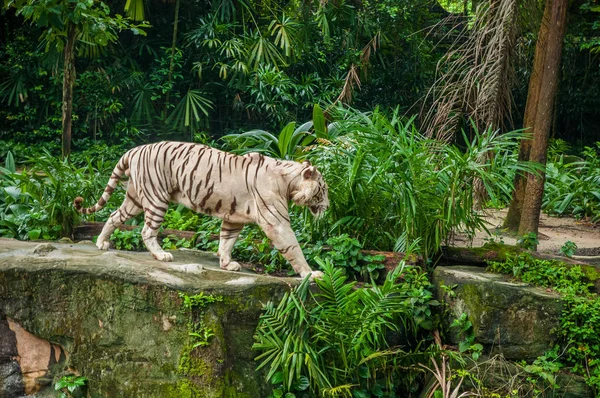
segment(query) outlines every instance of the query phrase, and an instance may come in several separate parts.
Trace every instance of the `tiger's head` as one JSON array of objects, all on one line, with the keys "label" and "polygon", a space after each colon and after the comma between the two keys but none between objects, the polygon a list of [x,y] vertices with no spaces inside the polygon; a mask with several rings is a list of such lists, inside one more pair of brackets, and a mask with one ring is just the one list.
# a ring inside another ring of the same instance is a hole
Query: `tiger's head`
[{"label": "tiger's head", "polygon": [[321,217],[325,211],[329,206],[328,191],[328,187],[319,171],[315,167],[311,165],[309,161],[304,161],[300,177],[300,181],[296,186],[291,196],[292,201],[297,205],[308,207],[311,213],[317,218]]}]

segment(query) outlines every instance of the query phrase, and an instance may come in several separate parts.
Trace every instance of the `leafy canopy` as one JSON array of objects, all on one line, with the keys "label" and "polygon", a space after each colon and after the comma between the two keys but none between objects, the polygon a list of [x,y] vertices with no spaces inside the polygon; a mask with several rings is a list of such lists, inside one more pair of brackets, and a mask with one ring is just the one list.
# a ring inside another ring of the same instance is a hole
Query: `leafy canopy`
[{"label": "leafy canopy", "polygon": [[67,39],[67,32],[70,25],[74,25],[77,32],[76,39],[84,44],[79,50],[80,55],[89,56],[95,56],[99,54],[98,46],[103,47],[118,40],[118,32],[129,28],[135,34],[145,35],[143,28],[151,26],[144,22],[137,25],[131,24],[128,19],[118,14],[114,16],[110,16],[110,9],[103,1],[91,0],[11,0],[5,6],[13,6],[17,8],[17,14],[45,29],[40,38],[47,51],[54,49],[58,52],[62,51]]}]

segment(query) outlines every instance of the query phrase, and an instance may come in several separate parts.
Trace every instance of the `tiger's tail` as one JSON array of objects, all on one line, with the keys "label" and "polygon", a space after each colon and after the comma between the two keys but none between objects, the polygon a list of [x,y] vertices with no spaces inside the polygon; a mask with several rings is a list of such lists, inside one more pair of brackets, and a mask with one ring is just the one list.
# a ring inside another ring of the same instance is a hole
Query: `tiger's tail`
[{"label": "tiger's tail", "polygon": [[127,171],[129,168],[129,157],[127,152],[119,161],[113,170],[113,171],[105,189],[101,197],[95,205],[87,208],[83,208],[82,204],[84,200],[81,196],[74,199],[74,206],[77,211],[82,214],[89,214],[94,213],[102,209],[106,204],[117,186],[120,179]]}]

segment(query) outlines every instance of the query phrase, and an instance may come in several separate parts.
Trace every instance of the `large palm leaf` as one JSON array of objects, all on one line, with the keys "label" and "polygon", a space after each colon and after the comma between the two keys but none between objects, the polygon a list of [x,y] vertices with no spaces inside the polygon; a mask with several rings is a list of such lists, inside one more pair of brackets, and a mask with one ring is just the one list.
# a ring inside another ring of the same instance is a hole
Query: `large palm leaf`
[{"label": "large palm leaf", "polygon": [[252,70],[256,70],[260,65],[270,65],[278,69],[282,66],[286,65],[286,63],[276,46],[266,37],[262,36],[259,32],[255,32],[252,34],[245,37],[249,47],[248,54],[248,59],[246,63],[249,65]]},{"label": "large palm leaf", "polygon": [[130,18],[135,21],[143,21],[145,16],[144,11],[144,0],[127,0],[124,8],[126,15]]},{"label": "large palm leaf", "polygon": [[202,115],[208,116],[209,110],[213,108],[213,102],[206,97],[205,93],[197,89],[189,89],[176,106],[173,111],[168,117],[166,121],[169,125],[175,129],[183,131],[195,131],[199,128]]}]

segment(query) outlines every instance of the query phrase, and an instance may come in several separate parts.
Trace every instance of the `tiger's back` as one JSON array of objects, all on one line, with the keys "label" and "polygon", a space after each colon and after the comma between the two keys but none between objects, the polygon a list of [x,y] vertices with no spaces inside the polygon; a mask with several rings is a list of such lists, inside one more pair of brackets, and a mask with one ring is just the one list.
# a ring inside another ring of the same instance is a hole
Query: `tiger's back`
[{"label": "tiger's back", "polygon": [[285,217],[283,211],[288,209],[287,200],[281,201],[280,186],[273,178],[276,168],[289,168],[298,163],[278,161],[258,153],[253,153],[242,156],[226,152],[204,145],[174,142],[162,142],[138,147],[129,152],[130,181],[139,197],[143,208],[147,208],[161,215],[167,210],[162,205],[167,202],[174,202],[183,204],[192,210],[238,223],[258,222],[269,215],[261,212],[257,203],[271,203],[272,206],[278,204],[279,217]]}]

